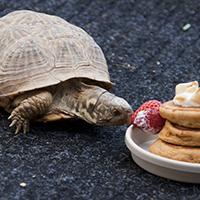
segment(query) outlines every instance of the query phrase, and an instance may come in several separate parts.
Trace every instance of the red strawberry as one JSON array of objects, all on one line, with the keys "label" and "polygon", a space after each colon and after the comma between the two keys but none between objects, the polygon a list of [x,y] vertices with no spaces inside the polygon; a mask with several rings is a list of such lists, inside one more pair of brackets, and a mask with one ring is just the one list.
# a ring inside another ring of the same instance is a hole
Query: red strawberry
[{"label": "red strawberry", "polygon": [[131,121],[135,128],[136,127],[141,128],[143,131],[154,134],[158,133],[162,128],[164,126],[165,120],[160,116],[159,112],[159,108],[161,104],[161,102],[156,100],[150,100],[141,105],[132,115],[131,117]]}]

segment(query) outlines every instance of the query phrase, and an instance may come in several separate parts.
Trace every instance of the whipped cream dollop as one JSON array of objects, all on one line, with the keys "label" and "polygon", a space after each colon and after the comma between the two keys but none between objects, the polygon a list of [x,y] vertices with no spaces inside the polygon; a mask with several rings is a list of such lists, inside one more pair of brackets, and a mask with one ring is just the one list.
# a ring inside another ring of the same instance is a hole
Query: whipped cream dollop
[{"label": "whipped cream dollop", "polygon": [[175,91],[175,97],[173,99],[173,103],[176,105],[184,107],[200,107],[200,90],[199,85],[197,81],[193,81],[193,82],[186,83],[182,83],[177,85]]}]

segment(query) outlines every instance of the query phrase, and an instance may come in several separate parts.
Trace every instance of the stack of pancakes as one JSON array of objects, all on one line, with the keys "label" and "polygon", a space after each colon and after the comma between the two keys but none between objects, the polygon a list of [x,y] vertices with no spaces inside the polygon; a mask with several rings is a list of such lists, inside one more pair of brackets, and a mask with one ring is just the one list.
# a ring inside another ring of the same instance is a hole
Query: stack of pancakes
[{"label": "stack of pancakes", "polygon": [[160,115],[167,120],[159,134],[159,138],[150,146],[150,152],[172,159],[182,161],[196,163],[200,163],[200,107],[189,107],[180,106],[174,103],[174,101],[169,101],[165,103],[160,107]]}]

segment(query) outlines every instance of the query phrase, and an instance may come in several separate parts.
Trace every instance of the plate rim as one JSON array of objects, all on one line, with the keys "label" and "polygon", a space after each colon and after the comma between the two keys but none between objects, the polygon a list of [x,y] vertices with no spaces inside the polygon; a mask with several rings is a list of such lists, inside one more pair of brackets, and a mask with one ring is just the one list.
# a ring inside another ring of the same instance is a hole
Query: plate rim
[{"label": "plate rim", "polygon": [[132,153],[144,160],[159,166],[176,170],[181,171],[196,173],[200,173],[200,164],[196,163],[191,163],[182,161],[178,161],[163,157],[152,153],[146,150],[145,150],[137,144],[135,143],[131,137],[133,133],[133,131],[138,131],[138,129],[137,128],[133,128],[133,126],[132,125],[127,128],[125,136],[125,141],[126,145],[131,152]]}]

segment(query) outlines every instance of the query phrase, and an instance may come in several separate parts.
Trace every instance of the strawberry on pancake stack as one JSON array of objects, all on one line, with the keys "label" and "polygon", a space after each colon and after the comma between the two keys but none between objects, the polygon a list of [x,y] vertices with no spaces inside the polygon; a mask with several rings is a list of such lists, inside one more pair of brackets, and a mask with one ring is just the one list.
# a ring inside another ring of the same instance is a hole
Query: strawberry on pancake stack
[{"label": "strawberry on pancake stack", "polygon": [[131,118],[131,122],[133,125],[133,127],[136,127],[142,129],[144,132],[154,134],[158,133],[162,128],[164,126],[165,120],[161,117],[159,113],[159,109],[161,105],[161,102],[157,100],[149,100],[143,104],[132,114]]}]

